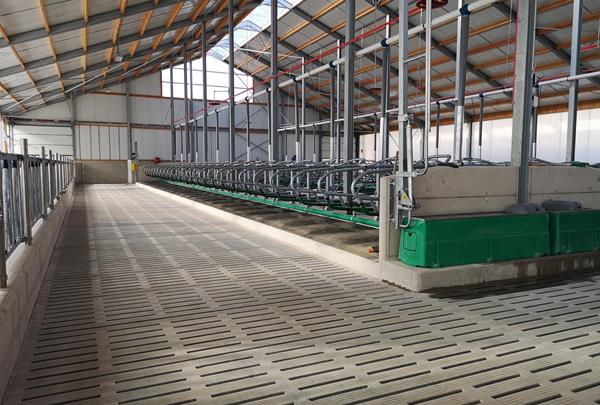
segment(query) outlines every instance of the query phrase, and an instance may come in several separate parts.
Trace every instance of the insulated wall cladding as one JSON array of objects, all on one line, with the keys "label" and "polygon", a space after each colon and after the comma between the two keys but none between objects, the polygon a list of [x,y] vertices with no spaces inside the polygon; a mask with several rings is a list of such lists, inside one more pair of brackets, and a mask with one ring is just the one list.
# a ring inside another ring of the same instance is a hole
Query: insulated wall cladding
[{"label": "insulated wall cladding", "polygon": [[[76,128],[76,136],[77,158],[84,160],[124,160],[128,159],[127,135],[127,127],[119,125],[78,125]],[[138,149],[139,159],[147,160],[159,157],[164,160],[170,159],[170,133],[168,130],[156,129],[133,128],[133,141],[138,143]]]},{"label": "insulated wall cladding", "polygon": [[15,153],[21,153],[21,139],[28,138],[28,145],[29,153],[33,155],[39,155],[41,152],[41,147],[45,145],[47,154],[51,149],[55,154],[66,155],[72,155],[72,136],[70,127],[44,126],[17,125],[14,127],[15,143]]}]

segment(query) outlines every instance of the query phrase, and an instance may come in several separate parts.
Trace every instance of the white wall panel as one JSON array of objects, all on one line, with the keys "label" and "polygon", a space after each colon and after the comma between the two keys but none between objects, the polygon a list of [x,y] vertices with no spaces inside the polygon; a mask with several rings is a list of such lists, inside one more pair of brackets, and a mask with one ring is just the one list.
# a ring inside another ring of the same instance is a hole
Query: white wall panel
[{"label": "white wall panel", "polygon": [[51,150],[55,153],[66,155],[72,155],[72,140],[71,129],[67,127],[35,126],[14,126],[15,142],[15,153],[21,153],[21,139],[28,138],[28,148],[30,154],[40,154],[42,145],[46,147],[46,153]]}]

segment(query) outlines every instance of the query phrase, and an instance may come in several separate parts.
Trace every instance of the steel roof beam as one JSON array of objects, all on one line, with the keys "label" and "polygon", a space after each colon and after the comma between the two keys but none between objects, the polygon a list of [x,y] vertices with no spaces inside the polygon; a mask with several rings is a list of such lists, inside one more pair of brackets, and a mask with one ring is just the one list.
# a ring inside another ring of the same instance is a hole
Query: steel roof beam
[{"label": "steel roof beam", "polygon": [[[549,38],[543,34],[536,33],[535,40],[551,52],[560,59],[569,63],[570,63],[571,59],[571,55],[559,47],[556,43]],[[508,6],[502,2],[497,2],[492,6],[495,8],[507,17],[512,21],[516,21],[518,15]],[[589,81],[596,85],[600,87],[600,78],[590,78]],[[581,63],[581,68],[588,68],[591,66]]]},{"label": "steel roof beam", "polygon": [[[94,45],[88,45],[86,50],[80,48],[70,51],[57,54],[55,60],[52,56],[24,63],[25,69],[30,70],[50,65],[93,53],[112,49],[115,45],[111,39]],[[118,38],[122,45],[161,34],[194,24],[198,24],[218,17],[221,15],[205,15],[193,22],[188,18],[175,22],[169,26],[162,26],[147,30],[143,34],[137,33]],[[4,77],[23,72],[23,68],[20,64],[2,69],[0,69],[0,77]],[[235,11],[240,12],[258,6],[261,1],[254,1]],[[226,17],[226,12],[221,14]],[[11,37],[11,45],[13,44]]]},{"label": "steel roof beam", "polygon": [[[155,10],[176,4],[181,0],[161,0],[158,4],[153,0],[149,0],[139,4],[128,6],[123,13],[118,9],[94,15],[90,15],[87,20],[81,18],[49,26],[49,32],[44,28],[18,33],[11,34],[10,39],[10,44],[13,45],[44,38],[51,34],[52,35],[78,30],[82,28],[138,14],[151,10]],[[6,43],[0,43],[0,49],[9,45]]]},{"label": "steel roof beam", "polygon": [[[310,15],[297,6],[289,10],[316,27],[325,33],[342,42],[343,44],[345,41],[345,37],[317,19],[313,19]],[[376,64],[381,68],[383,65],[383,61],[375,55],[371,54],[365,55],[365,57]],[[418,83],[414,80],[408,77],[408,83],[413,87],[419,89]],[[397,68],[392,65],[389,70],[395,75],[398,76],[399,72]],[[354,45],[357,52],[361,49],[358,45]],[[442,97],[438,94],[433,94],[437,99]],[[396,12],[395,16],[397,16]]]}]

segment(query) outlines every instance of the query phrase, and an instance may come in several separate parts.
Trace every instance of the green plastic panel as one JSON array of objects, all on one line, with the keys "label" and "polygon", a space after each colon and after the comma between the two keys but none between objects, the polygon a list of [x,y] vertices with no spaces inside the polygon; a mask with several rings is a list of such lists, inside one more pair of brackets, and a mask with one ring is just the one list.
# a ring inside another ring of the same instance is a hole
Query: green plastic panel
[{"label": "green plastic panel", "polygon": [[428,218],[414,218],[409,228],[403,229],[400,239],[399,259],[410,266],[433,268],[539,257],[550,254],[549,237],[549,216],[545,213],[527,215],[495,215]]},{"label": "green plastic panel", "polygon": [[583,211],[565,212],[550,212],[550,244],[552,254],[566,254],[584,252],[596,251],[600,250],[600,210],[581,210]]}]

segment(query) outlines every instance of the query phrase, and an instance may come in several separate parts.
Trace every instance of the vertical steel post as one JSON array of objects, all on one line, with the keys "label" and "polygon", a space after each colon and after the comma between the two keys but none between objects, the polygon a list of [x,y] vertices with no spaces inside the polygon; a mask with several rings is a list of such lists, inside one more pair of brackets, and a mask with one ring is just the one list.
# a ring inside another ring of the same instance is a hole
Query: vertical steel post
[{"label": "vertical steel post", "polygon": [[337,157],[336,148],[338,148],[338,136],[336,120],[336,73],[339,68],[338,67],[334,67],[330,69],[330,111],[330,158],[332,161],[338,158]]},{"label": "vertical steel post", "polygon": [[136,184],[137,183],[138,171],[139,158],[138,151],[138,143],[136,140],[134,143],[134,152],[135,156],[134,161],[132,168],[132,184]]},{"label": "vertical steel post", "polygon": [[480,93],[479,97],[480,103],[479,110],[479,114],[478,143],[478,147],[479,159],[483,158],[482,157],[482,148],[483,132],[484,110],[484,95]]},{"label": "vertical steel post", "polygon": [[133,133],[131,119],[131,109],[130,86],[130,82],[125,82],[126,94],[125,99],[126,97],[125,103],[127,127],[127,172],[128,184],[132,184],[132,173],[131,169],[133,148],[132,150],[133,142]]},{"label": "vertical steel post", "polygon": [[190,135],[191,157],[191,162],[197,162],[197,142],[196,121],[194,118],[194,106],[193,75],[192,60],[189,63],[189,72],[190,70],[189,79],[190,85],[189,108],[189,112],[191,124],[190,125]]},{"label": "vertical steel post", "polygon": [[207,52],[206,29],[206,22],[202,22],[202,37],[201,41],[202,53],[202,94],[203,103],[202,101],[203,119],[203,161],[206,162],[209,160],[208,140],[208,121],[207,78],[207,65],[206,58]]},{"label": "vertical steel post", "polygon": [[[389,157],[389,115],[387,112],[389,108],[390,84],[389,86],[390,76],[390,60],[391,50],[388,44],[383,48],[382,63],[382,74],[381,97],[381,114],[379,123],[380,127],[379,131],[380,135],[379,145],[376,148],[378,152],[377,160],[382,160]],[[389,13],[386,17],[386,23],[387,23],[385,35],[388,39],[391,35],[390,17]]]},{"label": "vertical steel post", "polygon": [[[301,136],[302,140],[301,141],[302,146],[301,149],[302,156],[298,160],[303,160],[307,159],[307,150],[306,133],[306,129],[304,126],[306,123],[306,95],[305,82],[304,78],[301,82],[301,125],[302,123]],[[306,73],[305,72],[305,60],[303,57],[302,62],[303,63],[302,70],[302,74]]]},{"label": "vertical steel post", "polygon": [[[353,151],[354,143],[354,121],[353,117],[354,109],[354,85],[355,47],[354,43],[348,43],[355,38],[355,18],[356,0],[346,0],[346,35],[345,40],[347,43],[345,55],[344,88],[344,119],[345,161],[348,162],[353,159],[354,155]],[[347,171],[344,175],[343,190],[346,195],[351,194],[352,173]],[[348,197],[348,204],[350,204],[350,197]]]},{"label": "vertical steel post", "polygon": [[518,183],[518,203],[526,203],[529,199],[528,191],[529,175],[529,154],[531,123],[531,115],[533,80],[534,41],[535,37],[535,26],[536,0],[520,0],[517,6],[517,16],[518,30],[516,40],[516,47],[514,67],[513,116],[511,165],[519,168]]},{"label": "vertical steel post", "polygon": [[184,84],[184,121],[183,128],[184,126],[185,149],[182,144],[182,151],[184,154],[186,162],[190,162],[190,144],[189,121],[189,109],[188,86],[188,61],[186,53],[185,45],[182,50],[183,58]]},{"label": "vertical steel post", "polygon": [[48,198],[49,184],[46,154],[44,145],[41,148],[41,167],[42,199],[42,211],[43,219],[46,220],[48,211]]},{"label": "vertical steel post", "polygon": [[[4,199],[0,197],[0,288],[7,288],[7,277],[6,258],[5,235],[5,227],[4,204]],[[0,166],[0,190],[4,190],[2,170],[3,170]]]},{"label": "vertical steel post", "polygon": [[272,101],[270,93],[270,89],[267,89],[267,138],[268,148],[267,146],[268,158],[267,156],[268,161],[273,161],[274,159],[273,145],[272,143],[273,139],[272,132],[273,125],[271,120],[272,118]]},{"label": "vertical steel post", "polygon": [[247,161],[251,161],[251,131],[250,110],[250,102],[247,100],[245,104],[246,108],[246,159]]},{"label": "vertical steel post", "polygon": [[[335,118],[336,120],[342,116],[342,71],[339,66],[336,67],[335,86],[335,94],[336,104],[335,102],[336,109]],[[335,158],[338,163],[342,160],[342,143],[341,139],[342,135],[342,126],[336,121],[334,124],[336,137],[335,152]],[[341,42],[342,41],[338,40],[337,45],[336,59],[340,59],[342,57]],[[333,83],[333,77],[332,80]]]},{"label": "vertical steel post", "polygon": [[71,106],[71,116],[70,125],[72,141],[73,157],[73,159],[76,159],[77,154],[76,143],[76,137],[75,133],[76,125],[76,101],[75,97],[71,94],[69,98]]},{"label": "vertical steel post", "polygon": [[536,80],[534,87],[532,113],[531,133],[531,137],[530,158],[537,158],[537,141],[538,129],[539,109],[540,87]]},{"label": "vertical steel post", "polygon": [[178,128],[179,129],[180,141],[180,161],[182,162],[186,161],[184,159],[184,135],[183,126],[180,125]]},{"label": "vertical steel post", "polygon": [[220,148],[219,119],[219,113],[217,109],[215,112],[215,130],[216,144],[215,142],[216,147],[215,160],[217,162],[219,162],[220,156],[219,157],[220,152]]},{"label": "vertical steel post", "polygon": [[[399,39],[398,43],[399,61],[398,94],[398,105],[399,109],[398,114],[399,119],[398,128],[399,128],[397,141],[399,160],[398,164],[399,172],[406,171],[407,152],[406,152],[408,135],[406,130],[407,122],[404,118],[408,115],[408,66],[406,62],[408,58],[408,17],[409,7],[408,0],[399,0]],[[396,187],[404,188],[406,184],[405,179],[398,177],[396,180]]]},{"label": "vertical steel post", "polygon": [[457,21],[457,52],[455,82],[455,93],[456,101],[454,113],[455,117],[454,124],[454,144],[452,157],[454,162],[460,162],[462,158],[463,135],[465,114],[464,108],[465,98],[465,89],[467,66],[467,62],[469,34],[469,27],[470,13],[467,7],[463,4],[463,0],[459,0],[458,4],[460,12],[460,16]]},{"label": "vertical steel post", "polygon": [[294,114],[295,136],[295,152],[296,160],[299,161],[303,160],[301,149],[301,139],[299,109],[299,83],[294,81]]},{"label": "vertical steel post", "polygon": [[278,135],[279,123],[279,102],[278,71],[278,0],[273,0],[271,3],[271,54],[271,79],[270,92],[271,104],[270,108],[271,116],[271,153],[270,160],[280,160],[281,153],[280,152]]},{"label": "vertical steel post", "polygon": [[440,120],[441,106],[439,101],[436,101],[436,124],[435,145],[435,154],[438,155],[439,153],[440,130]]},{"label": "vertical steel post", "polygon": [[[576,147],[577,127],[579,80],[574,80],[569,83],[568,109],[566,161],[571,162],[575,161]],[[573,0],[573,15],[571,41],[571,54],[569,76],[577,76],[580,72],[580,61],[582,18],[583,12],[582,4],[583,0]]]},{"label": "vertical steel post", "polygon": [[234,50],[235,43],[234,40],[234,0],[228,0],[228,23],[229,45],[228,47],[229,55],[228,71],[229,87],[229,161],[231,162],[235,161],[236,156],[235,151],[235,89],[234,57],[235,59]]},{"label": "vertical steel post", "polygon": [[171,143],[172,157],[172,161],[176,161],[176,131],[174,121],[175,123],[174,99],[174,86],[173,82],[174,78],[173,69],[173,63],[171,60],[170,65],[170,112],[171,134]]},{"label": "vertical steel post", "polygon": [[49,193],[49,206],[52,211],[54,208],[54,200],[56,193],[56,177],[54,160],[54,156],[52,150],[49,150],[49,188],[50,192]]},{"label": "vertical steel post", "polygon": [[28,152],[28,140],[24,137],[21,141],[21,149],[23,157],[23,197],[24,207],[25,229],[25,242],[30,246],[33,240],[32,235],[32,221],[33,209],[32,205],[33,203],[32,194],[31,173],[30,160]]}]

